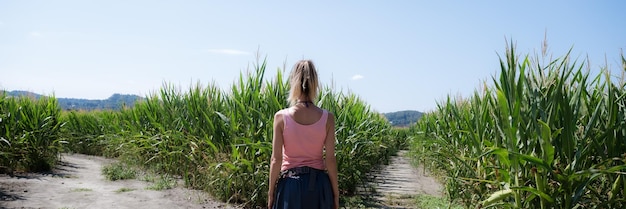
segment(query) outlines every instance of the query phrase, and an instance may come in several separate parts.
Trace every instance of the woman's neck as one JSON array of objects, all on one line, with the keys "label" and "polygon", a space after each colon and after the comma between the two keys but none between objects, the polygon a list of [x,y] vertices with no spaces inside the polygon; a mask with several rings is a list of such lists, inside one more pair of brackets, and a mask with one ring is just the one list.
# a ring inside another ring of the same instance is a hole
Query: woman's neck
[{"label": "woman's neck", "polygon": [[305,106],[306,107],[307,107],[308,109],[309,105],[314,105],[314,103],[308,99],[304,99],[306,98],[302,99],[298,99],[296,105],[300,104],[304,104]]}]

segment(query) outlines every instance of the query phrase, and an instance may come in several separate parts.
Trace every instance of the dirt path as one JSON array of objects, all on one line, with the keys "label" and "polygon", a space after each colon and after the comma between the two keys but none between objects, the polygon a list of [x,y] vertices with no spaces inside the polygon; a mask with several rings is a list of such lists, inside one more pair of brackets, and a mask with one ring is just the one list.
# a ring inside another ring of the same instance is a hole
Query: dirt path
[{"label": "dirt path", "polygon": [[389,164],[384,166],[380,169],[370,174],[375,180],[367,186],[368,190],[364,191],[363,194],[368,195],[376,201],[375,207],[400,209],[401,208],[412,208],[415,204],[415,197],[418,195],[427,195],[439,197],[442,195],[442,185],[422,169],[418,169],[411,165],[407,155],[407,151],[399,151],[397,156],[393,156]]},{"label": "dirt path", "polygon": [[72,155],[63,155],[61,163],[52,173],[44,174],[27,174],[11,177],[4,175],[0,177],[0,208],[50,208],[54,209],[67,208],[127,208],[131,209],[152,208],[234,208],[234,206],[227,205],[210,199],[209,195],[201,191],[185,189],[178,186],[172,189],[157,191],[145,189],[152,183],[137,180],[107,181],[101,174],[102,166],[114,161],[108,159],[84,155],[74,154]]},{"label": "dirt path", "polygon": [[[150,208],[217,208],[232,209],[236,207],[212,200],[209,195],[201,191],[185,189],[180,186],[169,190],[157,191],[145,189],[152,183],[138,180],[108,181],[101,174],[101,166],[114,162],[113,160],[87,155],[75,154],[71,155],[64,155],[61,162],[53,173],[39,174],[25,174],[12,177],[0,174],[0,208],[49,208],[53,209],[68,208],[127,208],[131,209]],[[408,159],[406,151],[400,151],[397,156],[392,157],[390,164],[382,167],[378,171],[371,173],[375,180],[362,193],[375,201],[367,207],[398,209],[403,208],[411,208],[417,195],[441,196],[441,188],[440,184],[426,173],[413,167]],[[129,191],[120,192],[121,188]]]}]

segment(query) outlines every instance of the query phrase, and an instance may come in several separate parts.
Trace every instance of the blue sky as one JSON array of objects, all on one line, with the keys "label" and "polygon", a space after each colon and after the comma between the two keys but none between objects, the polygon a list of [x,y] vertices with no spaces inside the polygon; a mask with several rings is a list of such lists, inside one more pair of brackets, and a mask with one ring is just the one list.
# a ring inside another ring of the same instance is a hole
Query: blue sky
[{"label": "blue sky", "polygon": [[598,70],[606,61],[616,74],[620,73],[619,51],[626,46],[626,3],[622,1],[349,1],[57,1],[0,1],[0,90],[25,90],[62,97],[104,99],[115,93],[146,95],[159,89],[165,81],[185,88],[197,82],[205,84],[212,82],[227,89],[241,73],[253,65],[258,54],[268,59],[268,76],[273,77],[277,69],[286,64],[287,72],[298,59],[312,59],[317,65],[321,80],[326,85],[334,84],[337,90],[350,91],[358,95],[379,112],[406,110],[431,111],[446,95],[467,96],[499,70],[498,54],[503,54],[507,39],[514,41],[521,54],[539,53],[546,33],[550,53],[559,57],[572,47],[574,58],[590,57],[592,69]]}]

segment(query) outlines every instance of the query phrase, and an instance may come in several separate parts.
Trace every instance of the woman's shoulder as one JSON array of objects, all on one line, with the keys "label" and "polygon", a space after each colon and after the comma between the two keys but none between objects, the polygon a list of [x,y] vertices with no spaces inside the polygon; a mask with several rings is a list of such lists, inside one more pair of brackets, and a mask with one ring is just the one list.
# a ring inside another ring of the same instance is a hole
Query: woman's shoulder
[{"label": "woman's shoulder", "polygon": [[333,116],[333,113],[330,111],[326,109],[322,108],[320,108],[322,111],[330,116]]},{"label": "woman's shoulder", "polygon": [[330,111],[326,109],[320,108],[323,112],[323,115],[327,115],[325,116],[327,123],[328,124],[334,124],[335,122],[335,115]]},{"label": "woman's shoulder", "polygon": [[289,112],[289,108],[285,108],[280,110],[278,110],[277,113],[276,111],[274,115],[275,117],[277,116],[281,116],[287,114]]},{"label": "woman's shoulder", "polygon": [[278,111],[274,114],[274,123],[277,124],[284,124],[285,116],[289,117],[287,115],[287,109],[283,109]]},{"label": "woman's shoulder", "polygon": [[279,110],[274,113],[274,115],[280,115],[285,114],[285,113],[287,110],[287,108],[284,109],[280,110]]}]

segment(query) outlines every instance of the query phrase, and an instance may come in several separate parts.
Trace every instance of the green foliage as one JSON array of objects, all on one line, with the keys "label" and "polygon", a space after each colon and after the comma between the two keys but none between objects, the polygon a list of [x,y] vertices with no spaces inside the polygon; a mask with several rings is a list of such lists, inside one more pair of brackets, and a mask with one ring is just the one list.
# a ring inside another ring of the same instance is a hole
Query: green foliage
[{"label": "green foliage", "polygon": [[[273,115],[279,110],[287,107],[288,83],[283,77],[283,72],[279,69],[273,79],[265,79],[266,69],[265,61],[241,76],[226,92],[214,85],[203,86],[199,84],[184,90],[165,83],[162,88],[134,106],[117,111],[71,112],[63,115],[69,122],[62,132],[69,142],[67,148],[75,152],[114,156],[158,172],[182,178],[187,186],[207,191],[217,198],[227,202],[240,203],[246,206],[264,206],[267,199],[269,164],[273,131]],[[389,156],[405,143],[406,131],[394,130],[382,115],[375,112],[354,94],[347,94],[325,87],[320,90],[318,105],[334,113],[336,120],[337,147],[336,152],[340,174],[339,183],[342,194],[353,194],[366,177],[366,173],[375,166],[388,160]]]},{"label": "green foliage", "polygon": [[624,152],[626,145],[626,95],[624,82],[615,83],[605,68],[602,73],[592,78],[585,69],[585,63],[579,64],[570,60],[569,53],[561,58],[545,62],[540,58],[532,59],[527,56],[520,60],[511,45],[502,61],[500,76],[493,78],[494,87],[475,92],[473,97],[456,101],[450,98],[438,107],[436,111],[426,114],[412,129],[416,135],[412,149],[420,161],[433,168],[441,170],[448,174],[446,181],[446,189],[451,199],[461,201],[466,207],[499,208],[621,208],[626,207],[625,197],[626,187],[623,180],[626,169]]},{"label": "green foliage", "polygon": [[341,208],[368,208],[369,205],[371,205],[370,200],[368,203],[368,200],[361,196],[347,196],[349,197],[344,197],[340,200],[340,204]]},{"label": "green foliage", "polygon": [[417,203],[417,207],[420,208],[426,208],[424,209],[433,208],[439,208],[458,209],[462,209],[463,207],[459,205],[452,203],[451,201],[444,197],[438,197],[427,195],[420,195],[415,198],[415,199]]},{"label": "green foliage", "polygon": [[118,163],[114,163],[107,165],[103,166],[102,170],[102,174],[109,180],[111,181],[122,180],[131,179],[135,179],[137,173],[135,169],[122,162],[116,162]]},{"label": "green foliage", "polygon": [[111,143],[115,142],[115,138],[120,138],[123,128],[108,122],[110,121],[118,121],[119,114],[111,111],[104,110],[102,111],[93,111],[89,112],[81,111],[66,111],[61,114],[62,121],[66,121],[64,126],[61,130],[61,135],[63,136],[64,140],[68,142],[65,146],[67,150],[78,153],[93,155],[112,157],[119,156],[116,147],[111,147]]},{"label": "green foliage", "polygon": [[23,171],[30,172],[49,171],[54,165],[58,159],[60,151],[64,142],[58,137],[62,124],[59,119],[60,113],[56,99],[47,97],[38,99],[26,97],[10,97],[3,93],[0,96],[0,170],[10,173],[14,171]]},{"label": "green foliage", "polygon": [[176,187],[177,182],[176,179],[175,179],[170,176],[166,174],[167,175],[162,175],[157,178],[149,180],[153,183],[153,184],[147,187],[146,189],[159,191],[161,190],[165,190],[170,189]]},{"label": "green foliage", "polygon": [[319,103],[321,107],[325,108],[334,113],[336,118],[336,138],[338,139],[336,147],[336,154],[339,171],[339,186],[347,194],[354,194],[356,190],[356,185],[363,185],[366,180],[366,173],[377,165],[388,161],[391,154],[396,152],[403,139],[396,138],[398,132],[394,132],[390,125],[381,114],[371,111],[370,107],[354,94],[346,94],[334,92],[328,88],[324,88],[321,94]]}]

